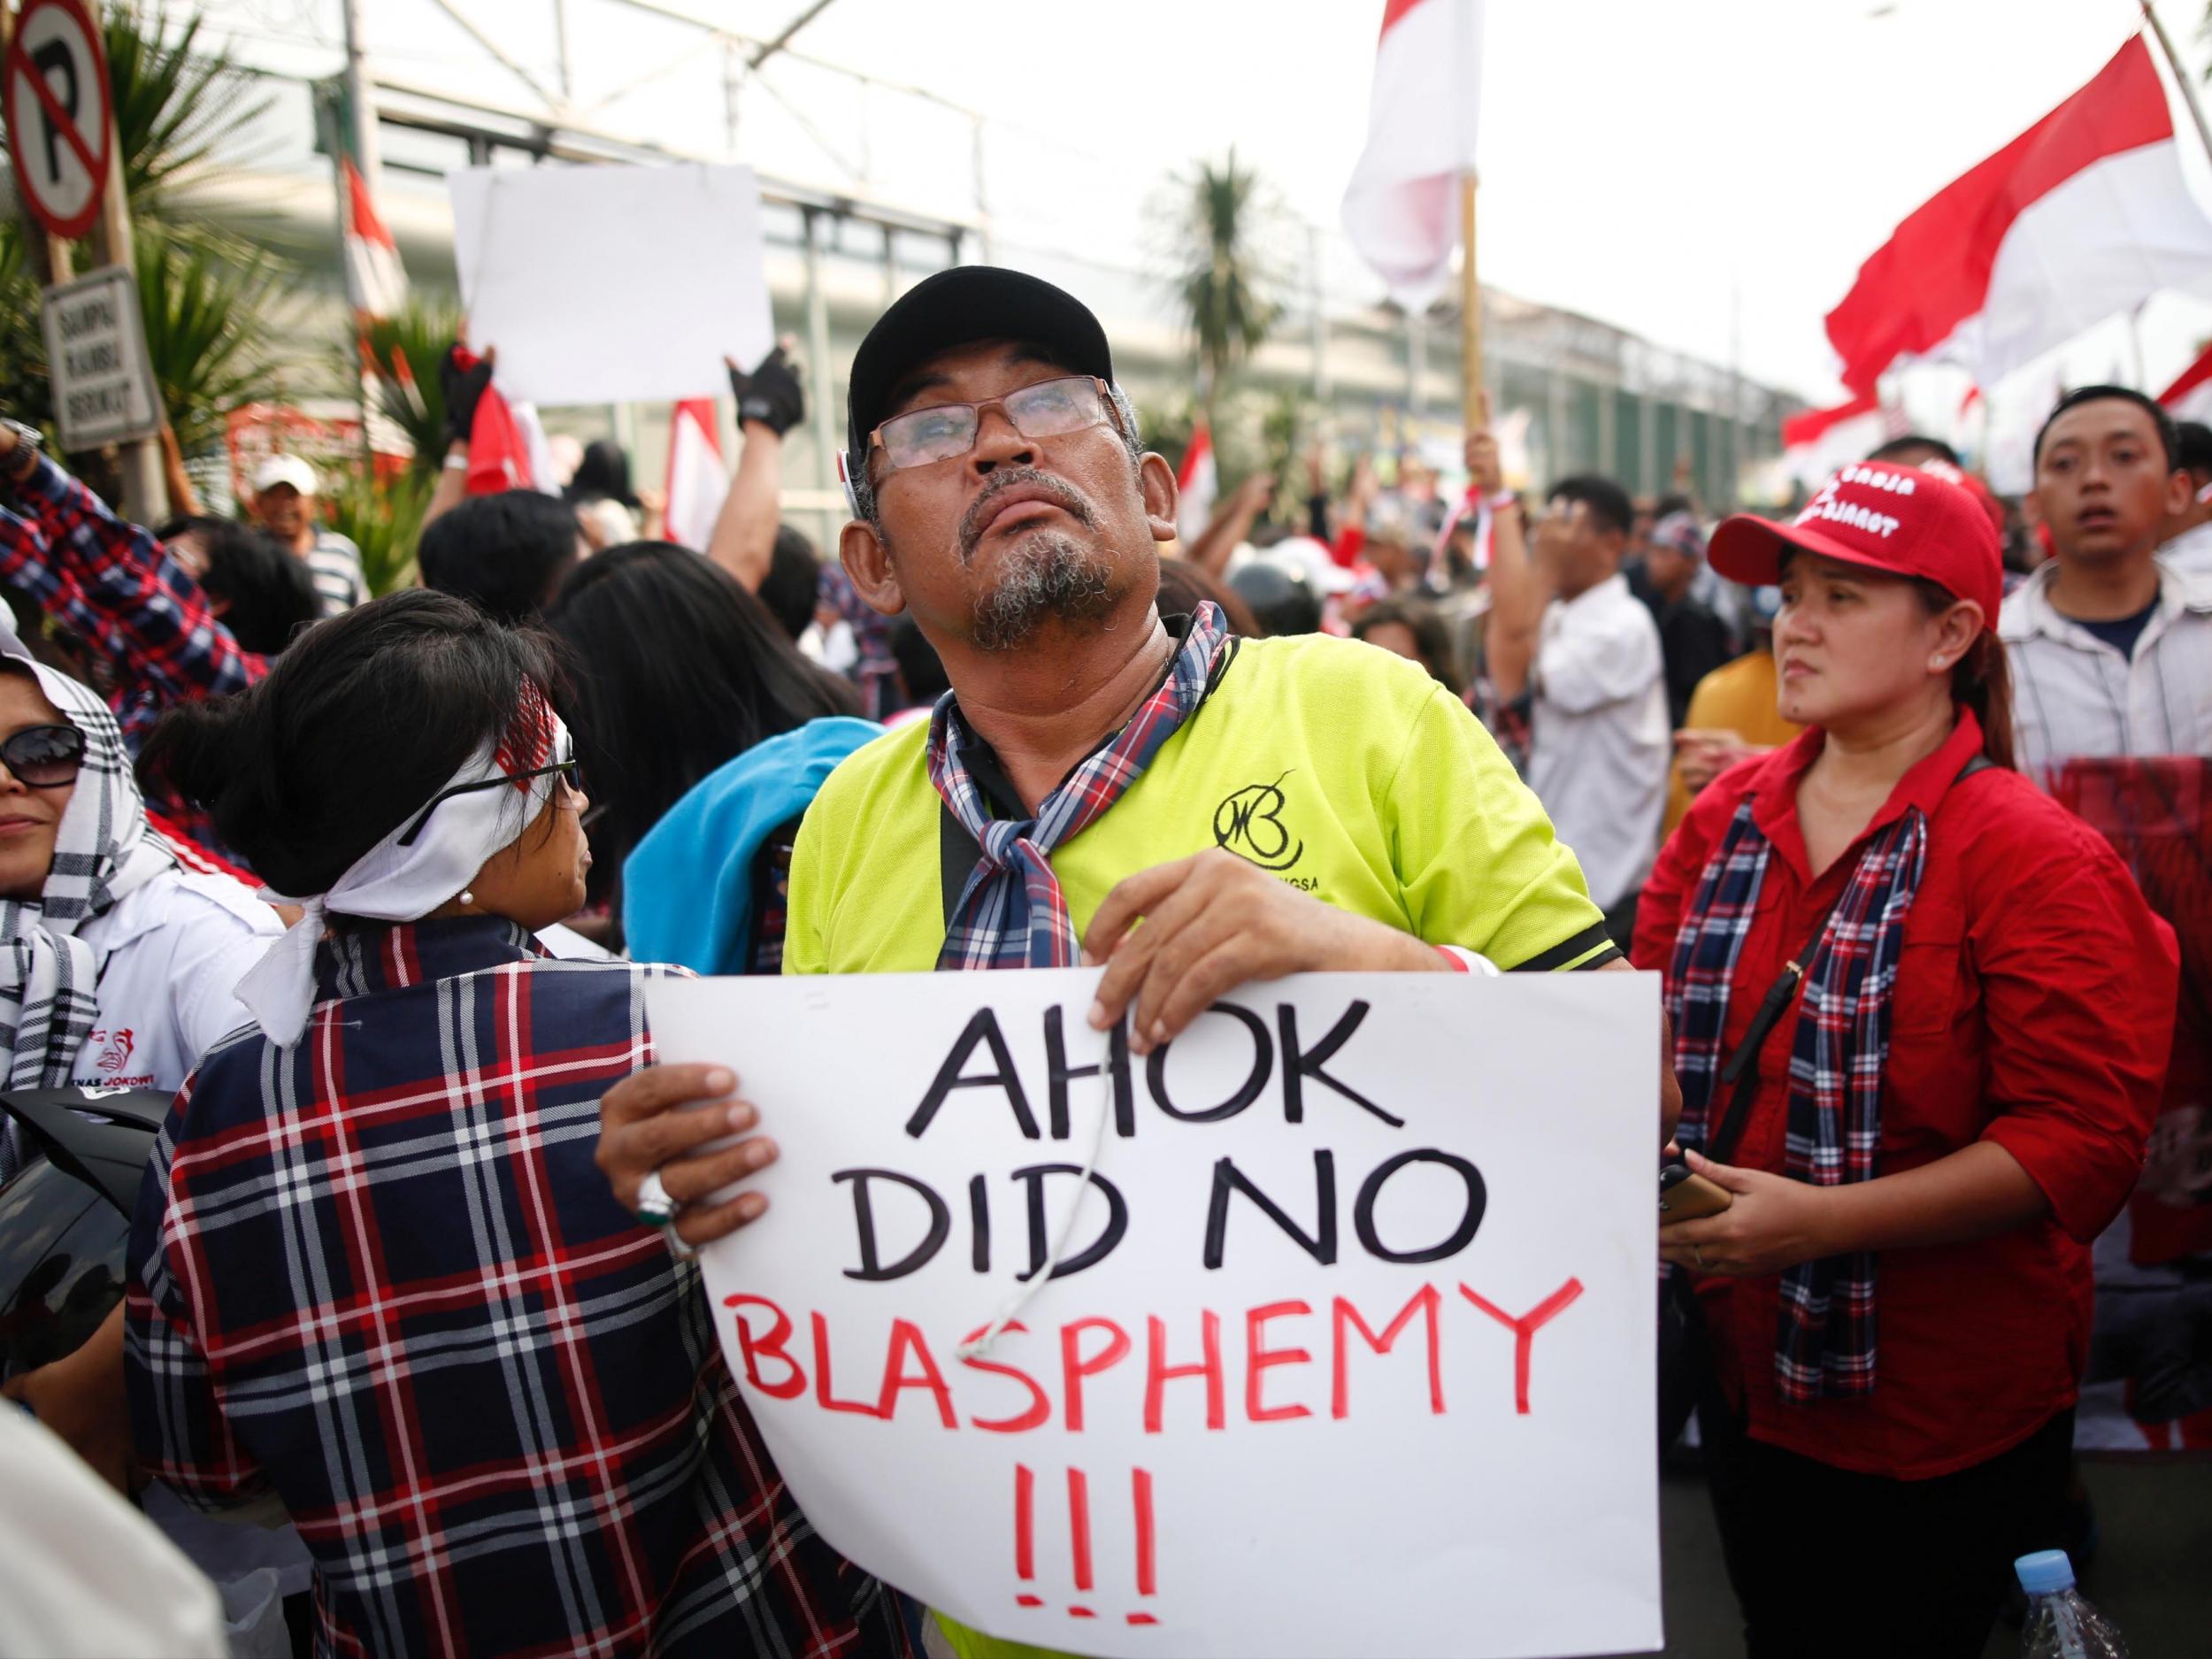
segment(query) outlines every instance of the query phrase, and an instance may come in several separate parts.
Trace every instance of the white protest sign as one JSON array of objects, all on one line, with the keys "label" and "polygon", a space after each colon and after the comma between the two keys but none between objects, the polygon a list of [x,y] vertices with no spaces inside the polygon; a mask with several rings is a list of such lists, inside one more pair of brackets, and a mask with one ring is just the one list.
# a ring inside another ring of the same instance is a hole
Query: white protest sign
[{"label": "white protest sign", "polygon": [[757,180],[743,165],[610,165],[462,169],[447,174],[455,215],[456,261],[472,343],[496,348],[498,383],[507,397],[546,405],[720,396],[728,389],[725,355],[749,369],[773,344]]},{"label": "white protest sign", "polygon": [[65,449],[77,450],[152,435],[161,429],[162,407],[150,365],[135,277],[121,265],[111,265],[44,291],[42,321],[55,410]]},{"label": "white protest sign", "polygon": [[[757,1183],[772,1202],[764,1220],[703,1253],[704,1278],[726,1355],[782,1472],[818,1531],[858,1563],[950,1616],[995,1635],[1095,1655],[1545,1655],[1657,1648],[1661,1640],[1655,1414],[1657,986],[1651,975],[1314,975],[1247,987],[1148,1060],[1087,1027],[1096,969],[1048,972],[650,982],[648,1015],[662,1059],[730,1064],[782,1153]],[[959,1354],[1019,1293],[1067,1225],[1060,1264],[985,1354]]]}]

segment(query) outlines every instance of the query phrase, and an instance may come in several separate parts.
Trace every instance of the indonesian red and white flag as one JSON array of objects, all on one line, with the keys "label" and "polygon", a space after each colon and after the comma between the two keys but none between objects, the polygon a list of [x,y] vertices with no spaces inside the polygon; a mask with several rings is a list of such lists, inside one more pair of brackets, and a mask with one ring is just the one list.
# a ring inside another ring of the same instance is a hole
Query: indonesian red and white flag
[{"label": "indonesian red and white flag", "polygon": [[1425,306],[1447,280],[1452,250],[1460,240],[1459,180],[1476,165],[1483,38],[1482,0],[1386,0],[1371,92],[1367,143],[1345,192],[1343,226],[1363,258],[1381,276],[1394,297],[1410,309]]},{"label": "indonesian red and white flag", "polygon": [[1196,424],[1179,471],[1177,528],[1179,541],[1187,548],[1194,541],[1211,518],[1218,491],[1217,471],[1209,427],[1202,419]]},{"label": "indonesian red and white flag", "polygon": [[1892,421],[1875,395],[1870,393],[1832,408],[1808,411],[1785,419],[1782,426],[1782,465],[1786,477],[1812,489],[1843,465],[1861,460],[1892,434]]},{"label": "indonesian red and white flag", "polygon": [[2212,224],[2184,181],[2170,107],[2148,47],[2139,35],[2131,39],[2093,80],[2030,129],[1916,210],[1861,269],[1852,290],[1825,320],[1847,387],[1863,393],[1900,360],[1939,358],[1964,364],[1984,387],[2162,288],[2212,294]]},{"label": "indonesian red and white flag", "polygon": [[703,553],[708,549],[716,521],[727,495],[728,482],[718,448],[716,406],[712,399],[690,399],[676,403],[672,415],[665,484],[665,539]]},{"label": "indonesian red and white flag", "polygon": [[2212,425],[2212,346],[2208,346],[2159,396],[2158,400],[2177,420],[2191,420]]},{"label": "indonesian red and white flag", "polygon": [[349,302],[357,315],[379,319],[389,317],[405,304],[409,285],[394,239],[376,211],[365,181],[350,157],[343,157],[340,159],[346,192],[344,237],[344,273]]}]

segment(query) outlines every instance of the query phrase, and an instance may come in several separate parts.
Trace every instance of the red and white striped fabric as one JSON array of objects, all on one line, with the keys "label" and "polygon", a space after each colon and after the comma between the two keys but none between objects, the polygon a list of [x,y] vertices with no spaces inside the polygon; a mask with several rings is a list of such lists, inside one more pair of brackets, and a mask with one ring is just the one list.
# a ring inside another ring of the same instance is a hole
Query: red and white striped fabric
[{"label": "red and white striped fabric", "polygon": [[1344,227],[1359,251],[1402,304],[1424,306],[1443,285],[1459,236],[1459,179],[1476,165],[1483,34],[1482,0],[1386,0],[1372,86],[1367,143],[1348,186],[1342,210]]},{"label": "red and white striped fabric", "polygon": [[403,307],[408,296],[408,281],[393,237],[377,212],[365,181],[350,156],[341,160],[346,192],[344,237],[344,275],[349,304],[359,317],[386,319]]},{"label": "red and white striped fabric", "polygon": [[2208,346],[2159,396],[2159,401],[2177,420],[2192,420],[2212,425],[2212,346]]},{"label": "red and white striped fabric", "polygon": [[1177,521],[1179,541],[1185,548],[1195,541],[1210,519],[1218,494],[1218,475],[1209,427],[1202,419],[1195,425],[1190,443],[1185,453],[1178,477],[1179,498]]},{"label": "red and white striped fabric", "polygon": [[1870,393],[1835,407],[1802,412],[1784,420],[1782,464],[1787,478],[1812,490],[1844,465],[1861,460],[1892,434],[1892,421],[1875,395]]},{"label": "red and white striped fabric", "polygon": [[666,508],[665,539],[701,552],[706,551],[729,486],[717,440],[717,408],[710,398],[680,401],[673,408],[665,482]]},{"label": "red and white striped fabric", "polygon": [[2092,81],[2019,137],[1951,184],[1902,221],[1890,240],[1863,265],[1852,290],[1825,320],[1847,387],[1863,394],[1900,361],[1934,358],[1963,363],[1984,387],[2162,288],[2212,294],[2212,225],[2184,182],[2169,104],[2146,42],[2132,37]]}]

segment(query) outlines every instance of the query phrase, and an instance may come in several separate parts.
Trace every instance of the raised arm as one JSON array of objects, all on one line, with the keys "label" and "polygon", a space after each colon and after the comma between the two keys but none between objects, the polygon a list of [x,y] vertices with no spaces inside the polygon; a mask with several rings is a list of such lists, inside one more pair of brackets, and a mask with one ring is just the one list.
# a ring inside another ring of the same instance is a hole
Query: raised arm
[{"label": "raised arm", "polygon": [[738,464],[710,538],[708,556],[749,592],[757,592],[767,576],[779,522],[784,435],[804,419],[805,401],[798,365],[787,355],[787,342],[780,342],[749,374],[725,359],[737,405],[741,443]]},{"label": "raised arm", "polygon": [[480,359],[469,353],[464,338],[450,344],[439,365],[439,379],[444,403],[446,447],[439,475],[421,522],[426,526],[465,500],[472,438],[478,405],[492,378],[496,349],[488,347]]},{"label": "raised arm", "polygon": [[1518,696],[1527,686],[1544,608],[1551,593],[1531,560],[1519,504],[1505,494],[1497,444],[1487,425],[1487,395],[1484,398],[1485,425],[1467,436],[1464,458],[1475,488],[1492,503],[1491,561],[1488,580],[1493,602],[1487,626],[1486,658],[1490,680],[1499,698],[1508,701]]},{"label": "raised arm", "polygon": [[213,611],[197,582],[145,528],[117,518],[99,497],[45,456],[34,454],[26,466],[10,433],[0,427],[0,477],[9,487],[0,503],[0,579],[35,595],[43,608],[110,657],[127,681],[150,687],[163,703],[241,691],[266,673],[265,658],[243,649]]}]

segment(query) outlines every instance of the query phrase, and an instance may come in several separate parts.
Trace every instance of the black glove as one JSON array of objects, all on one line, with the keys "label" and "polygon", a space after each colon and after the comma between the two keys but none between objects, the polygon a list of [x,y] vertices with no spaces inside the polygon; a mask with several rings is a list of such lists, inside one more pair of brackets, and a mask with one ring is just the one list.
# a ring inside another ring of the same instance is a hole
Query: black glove
[{"label": "black glove", "polygon": [[799,367],[779,343],[749,374],[732,365],[729,369],[730,383],[738,405],[738,422],[761,421],[780,437],[804,420],[806,406]]},{"label": "black glove", "polygon": [[460,347],[451,344],[439,364],[439,380],[445,407],[445,429],[449,442],[470,442],[479,401],[493,381],[493,365],[489,353],[478,359],[472,368],[463,369],[459,361]]}]

